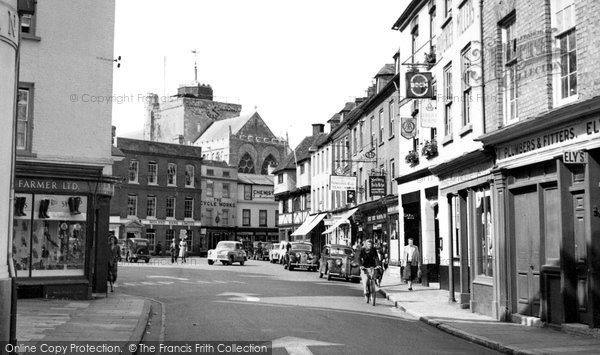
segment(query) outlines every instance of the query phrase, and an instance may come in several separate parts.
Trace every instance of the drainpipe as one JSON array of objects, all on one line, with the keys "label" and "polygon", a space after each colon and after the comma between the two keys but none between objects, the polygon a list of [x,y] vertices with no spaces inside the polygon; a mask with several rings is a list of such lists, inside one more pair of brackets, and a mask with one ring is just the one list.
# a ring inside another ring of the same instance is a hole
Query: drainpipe
[{"label": "drainpipe", "polygon": [[453,255],[454,251],[453,244],[453,229],[454,231],[452,195],[448,196],[448,215],[449,237],[449,249],[448,247],[449,257],[448,275],[449,285],[449,303],[456,303],[454,292],[454,288],[453,261]]},{"label": "drainpipe", "polygon": [[480,23],[481,51],[481,91],[481,95],[484,99],[481,104],[482,108],[483,134],[487,133],[486,132],[486,126],[485,103],[485,80],[484,76],[485,70],[484,65],[485,49],[484,36],[483,13],[483,8],[484,0],[480,0],[479,4],[480,10],[479,17],[480,15]]}]

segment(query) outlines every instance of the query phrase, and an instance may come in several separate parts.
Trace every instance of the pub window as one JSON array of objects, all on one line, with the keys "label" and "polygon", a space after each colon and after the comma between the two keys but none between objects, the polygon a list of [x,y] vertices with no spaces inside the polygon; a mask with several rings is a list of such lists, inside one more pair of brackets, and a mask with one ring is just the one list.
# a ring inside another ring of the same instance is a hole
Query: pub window
[{"label": "pub window", "polygon": [[129,196],[128,194],[127,211],[127,215],[130,216],[137,216],[137,195],[131,194]]},{"label": "pub window", "polygon": [[475,221],[476,227],[475,231],[478,250],[477,267],[478,274],[481,275],[492,277],[494,269],[493,250],[493,233],[491,196],[489,187],[477,189],[474,193],[475,199]]},{"label": "pub window", "polygon": [[138,183],[139,169],[139,162],[135,160],[131,160],[129,163],[129,167],[128,171],[129,181],[131,183]]},{"label": "pub window", "polygon": [[193,187],[194,185],[194,166],[192,165],[186,165],[185,170],[185,186],[188,187]]},{"label": "pub window", "polygon": [[148,184],[151,185],[156,185],[158,182],[157,178],[158,172],[158,164],[155,162],[149,162],[148,165]]},{"label": "pub window", "polygon": [[88,243],[86,232],[88,228],[87,223],[87,197],[83,196],[16,193],[14,199],[12,254],[16,271],[18,277],[83,276],[86,262],[86,247]]},{"label": "pub window", "polygon": [[242,214],[242,225],[245,226],[250,226],[251,224],[251,213],[250,209],[243,209]]},{"label": "pub window", "polygon": [[167,197],[166,202],[166,217],[169,218],[174,218],[175,216],[175,204],[176,200],[175,197]]},{"label": "pub window", "polygon": [[148,196],[147,199],[147,217],[156,217],[156,196]]},{"label": "pub window", "polygon": [[193,197],[186,197],[184,201],[184,218],[193,218],[193,215],[194,201]]},{"label": "pub window", "polygon": [[259,226],[264,227],[268,226],[267,225],[267,210],[259,210]]},{"label": "pub window", "polygon": [[168,185],[176,185],[177,165],[173,163],[169,163],[168,165],[167,176],[168,180],[167,181]]},{"label": "pub window", "polygon": [[169,229],[167,230],[166,231],[166,236],[167,246],[169,249],[172,245],[174,247],[173,243],[175,243],[175,230]]},{"label": "pub window", "polygon": [[155,250],[156,238],[156,230],[154,229],[146,229],[146,234],[145,236],[147,240],[148,238],[149,250]]}]

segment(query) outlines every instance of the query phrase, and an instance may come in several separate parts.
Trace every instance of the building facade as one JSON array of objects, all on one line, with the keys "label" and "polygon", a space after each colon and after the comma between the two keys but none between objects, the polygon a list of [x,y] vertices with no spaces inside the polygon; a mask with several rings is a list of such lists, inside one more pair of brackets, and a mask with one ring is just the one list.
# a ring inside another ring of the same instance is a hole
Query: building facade
[{"label": "building facade", "polygon": [[265,242],[277,242],[279,238],[279,231],[277,227],[278,204],[274,198],[274,183],[273,176],[266,175],[246,174],[238,173],[237,196],[238,199],[236,213],[236,239],[242,241],[253,242],[258,241]]},{"label": "building facade", "polygon": [[[113,58],[115,2],[110,0],[100,3],[92,1],[76,2],[72,1],[52,2],[35,2],[32,13],[21,16],[20,27],[21,37],[17,111],[14,230],[12,248],[12,255],[17,273],[20,294],[50,297],[90,298],[93,292],[104,292],[106,287],[107,243],[110,201],[113,193],[111,138],[111,106],[91,104],[89,94],[112,96],[113,61],[99,58]],[[70,41],[64,41],[64,33],[70,33]],[[65,14],[69,14],[70,21],[64,22]],[[2,31],[7,28],[14,30],[14,26],[3,26]],[[91,8],[94,17],[87,16]],[[75,26],[79,31],[71,31]]]},{"label": "building facade", "polygon": [[547,323],[566,326],[570,323],[584,324],[596,328],[600,326],[600,298],[598,294],[600,255],[598,208],[600,173],[599,158],[600,136],[598,89],[599,75],[596,55],[600,42],[595,34],[599,7],[596,1],[483,1],[483,37],[492,43],[484,44],[484,75],[486,95],[498,99],[485,101],[486,133],[481,139],[496,155],[491,193],[495,240],[494,252],[498,260],[494,265],[496,287],[493,295],[494,311],[498,318],[518,320],[529,317]]},{"label": "building facade", "polygon": [[117,148],[125,155],[125,159],[114,163],[114,175],[120,178],[121,183],[116,188],[111,204],[110,228],[112,233],[120,239],[135,238],[145,238],[149,240],[150,253],[156,252],[156,246],[160,243],[163,255],[173,241],[177,243],[183,238],[188,242],[188,250],[191,255],[199,255],[205,248],[201,235],[201,213],[202,205],[205,200],[201,198],[200,174],[201,170],[201,148],[190,146],[129,139],[118,137]]}]

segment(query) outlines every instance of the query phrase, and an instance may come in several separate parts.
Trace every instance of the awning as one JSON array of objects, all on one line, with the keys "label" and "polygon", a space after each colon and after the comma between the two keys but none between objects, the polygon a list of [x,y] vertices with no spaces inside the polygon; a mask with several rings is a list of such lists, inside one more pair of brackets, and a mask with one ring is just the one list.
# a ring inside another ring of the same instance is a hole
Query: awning
[{"label": "awning", "polygon": [[292,236],[302,236],[306,235],[311,232],[326,215],[325,213],[320,213],[322,214],[310,215],[309,215],[299,228],[290,235]]},{"label": "awning", "polygon": [[350,210],[349,210],[343,214],[340,218],[335,221],[335,223],[324,232],[321,234],[327,234],[331,233],[338,227],[342,224],[347,222],[347,221],[358,209],[359,208],[354,208]]}]

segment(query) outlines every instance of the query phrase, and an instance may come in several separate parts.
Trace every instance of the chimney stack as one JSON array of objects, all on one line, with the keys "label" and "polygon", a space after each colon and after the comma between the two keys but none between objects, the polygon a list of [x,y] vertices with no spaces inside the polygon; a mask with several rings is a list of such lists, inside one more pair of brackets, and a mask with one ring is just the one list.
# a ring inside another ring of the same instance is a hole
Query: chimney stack
[{"label": "chimney stack", "polygon": [[324,133],[324,124],[312,124],[313,130],[313,136],[315,136],[319,134]]}]

